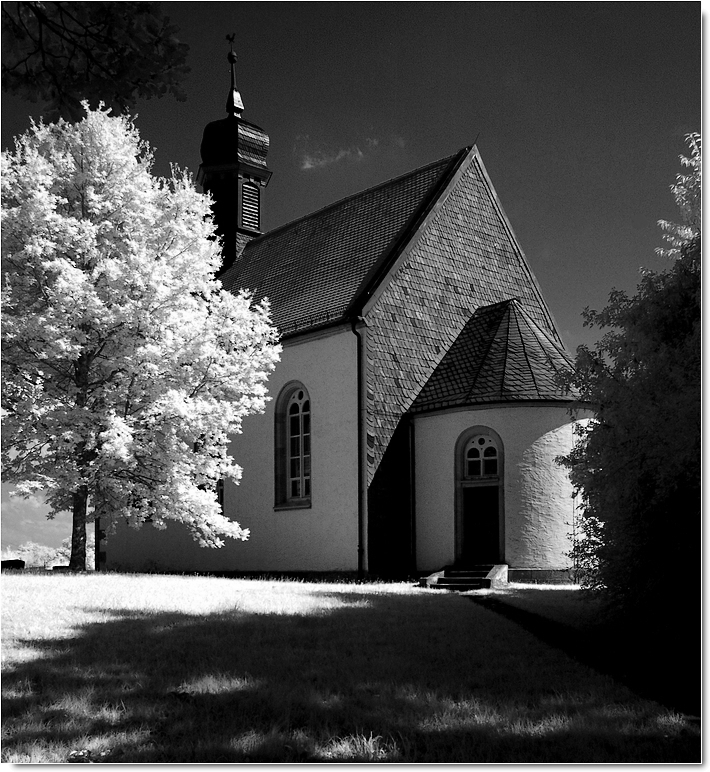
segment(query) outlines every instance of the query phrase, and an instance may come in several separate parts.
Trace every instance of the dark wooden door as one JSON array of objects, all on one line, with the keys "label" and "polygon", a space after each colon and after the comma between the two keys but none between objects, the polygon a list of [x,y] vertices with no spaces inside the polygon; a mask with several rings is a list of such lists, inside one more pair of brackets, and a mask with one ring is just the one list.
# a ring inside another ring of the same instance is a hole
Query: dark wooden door
[{"label": "dark wooden door", "polygon": [[499,562],[500,553],[499,540],[499,486],[472,486],[463,488],[463,500],[461,546],[461,554],[460,561],[465,564],[473,565]]}]

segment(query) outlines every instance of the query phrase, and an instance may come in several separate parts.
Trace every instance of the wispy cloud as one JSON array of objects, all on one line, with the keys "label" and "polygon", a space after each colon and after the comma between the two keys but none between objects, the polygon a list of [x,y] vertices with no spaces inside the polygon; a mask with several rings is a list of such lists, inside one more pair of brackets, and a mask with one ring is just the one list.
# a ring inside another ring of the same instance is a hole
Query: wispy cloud
[{"label": "wispy cloud", "polygon": [[390,150],[402,150],[405,146],[405,140],[400,136],[393,136],[388,139],[372,136],[365,137],[356,144],[338,148],[318,146],[308,135],[299,135],[294,146],[294,153],[302,171],[316,170],[341,163],[358,163]]},{"label": "wispy cloud", "polygon": [[366,156],[359,147],[351,147],[346,149],[341,149],[337,151],[324,151],[304,152],[301,158],[300,169],[305,170],[316,169],[331,165],[345,160],[354,161],[360,161]]}]

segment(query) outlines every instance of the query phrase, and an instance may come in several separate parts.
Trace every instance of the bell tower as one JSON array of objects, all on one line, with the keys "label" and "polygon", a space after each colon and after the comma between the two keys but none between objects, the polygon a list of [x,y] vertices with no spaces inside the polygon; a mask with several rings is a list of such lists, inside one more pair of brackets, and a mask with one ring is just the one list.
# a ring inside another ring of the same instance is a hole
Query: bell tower
[{"label": "bell tower", "polygon": [[237,57],[233,50],[234,34],[226,37],[230,44],[230,51],[227,56],[231,72],[231,85],[226,104],[227,118],[209,123],[205,128],[201,145],[201,163],[196,180],[202,187],[204,193],[211,193],[214,201],[213,210],[217,231],[222,240],[223,248],[223,261],[218,276],[231,266],[247,242],[261,234],[261,193],[268,183],[272,173],[267,167],[266,158],[269,146],[269,137],[262,128],[243,119],[241,114],[244,108],[241,96],[236,86],[236,67]]}]

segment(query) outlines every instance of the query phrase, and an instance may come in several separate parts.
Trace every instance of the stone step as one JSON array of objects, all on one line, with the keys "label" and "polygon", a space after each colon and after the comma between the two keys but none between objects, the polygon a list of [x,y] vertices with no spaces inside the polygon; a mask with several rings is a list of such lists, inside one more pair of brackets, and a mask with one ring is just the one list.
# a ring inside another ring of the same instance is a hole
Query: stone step
[{"label": "stone step", "polygon": [[447,566],[443,569],[426,577],[422,577],[419,582],[421,586],[433,589],[441,589],[462,592],[470,590],[504,586],[507,584],[507,565],[503,564],[495,565],[467,566]]},{"label": "stone step", "polygon": [[487,576],[488,572],[479,572],[477,573],[471,573],[464,575],[460,574],[454,575],[445,574],[440,581],[443,581],[449,584],[468,584],[485,581]]},{"label": "stone step", "polygon": [[475,582],[464,584],[451,584],[447,582],[441,582],[430,585],[430,589],[442,590],[446,590],[454,592],[465,592],[470,590],[485,589],[490,589],[490,580],[483,580],[480,582]]}]

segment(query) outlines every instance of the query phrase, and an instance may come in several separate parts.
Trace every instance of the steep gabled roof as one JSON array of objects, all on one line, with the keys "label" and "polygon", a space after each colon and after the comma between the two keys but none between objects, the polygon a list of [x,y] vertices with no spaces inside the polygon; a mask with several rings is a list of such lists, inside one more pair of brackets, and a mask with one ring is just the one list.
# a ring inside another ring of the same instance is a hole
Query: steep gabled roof
[{"label": "steep gabled roof", "polygon": [[533,321],[516,298],[479,308],[464,327],[453,345],[442,359],[410,408],[412,412],[499,402],[513,402],[525,400],[574,400],[575,395],[563,389],[556,381],[556,375],[574,368],[572,358],[563,347]]},{"label": "steep gabled roof", "polygon": [[358,297],[381,272],[381,268],[406,241],[407,235],[417,226],[468,152],[468,147],[458,153],[330,205],[314,213],[283,226],[249,242],[235,262],[221,277],[226,290],[251,289],[255,298],[268,297],[271,302],[272,319],[282,334],[299,332],[344,318]]}]

